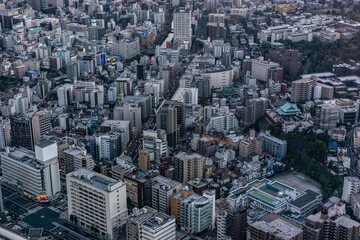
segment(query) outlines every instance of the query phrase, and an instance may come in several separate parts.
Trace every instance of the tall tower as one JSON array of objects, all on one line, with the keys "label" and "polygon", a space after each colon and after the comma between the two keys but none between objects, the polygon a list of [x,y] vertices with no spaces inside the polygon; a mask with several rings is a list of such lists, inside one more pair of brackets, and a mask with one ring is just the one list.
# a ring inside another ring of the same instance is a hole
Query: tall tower
[{"label": "tall tower", "polygon": [[175,10],[174,15],[174,43],[176,47],[183,45],[190,49],[192,40],[191,18],[191,9],[179,8]]}]

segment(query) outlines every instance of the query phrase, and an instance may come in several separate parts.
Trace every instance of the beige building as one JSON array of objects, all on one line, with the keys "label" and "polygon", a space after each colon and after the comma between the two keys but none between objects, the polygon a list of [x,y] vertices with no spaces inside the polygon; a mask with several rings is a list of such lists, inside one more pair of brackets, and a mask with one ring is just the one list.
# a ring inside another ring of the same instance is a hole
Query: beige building
[{"label": "beige building", "polygon": [[197,178],[203,179],[203,175],[204,157],[199,154],[196,153],[188,154],[184,152],[181,152],[174,156],[173,162],[175,170],[174,176],[175,180],[183,183],[187,183],[189,181],[194,180]]},{"label": "beige building", "polygon": [[324,99],[328,99],[330,100],[334,98],[334,88],[335,87],[331,86],[325,84],[317,83],[318,84],[316,85],[321,87],[321,98]]},{"label": "beige building", "polygon": [[139,169],[143,172],[145,173],[149,171],[150,169],[150,155],[148,150],[147,149],[143,149],[139,151]]},{"label": "beige building", "polygon": [[305,102],[311,100],[312,96],[313,84],[314,84],[312,79],[308,78],[306,79],[302,79],[292,82],[291,93],[291,101],[296,103],[297,102]]},{"label": "beige building", "polygon": [[254,154],[260,154],[262,151],[262,142],[261,140],[256,138],[255,136],[255,132],[252,130],[251,129],[250,137],[247,137],[240,140],[239,147],[239,151],[240,157],[247,158],[251,155]]}]

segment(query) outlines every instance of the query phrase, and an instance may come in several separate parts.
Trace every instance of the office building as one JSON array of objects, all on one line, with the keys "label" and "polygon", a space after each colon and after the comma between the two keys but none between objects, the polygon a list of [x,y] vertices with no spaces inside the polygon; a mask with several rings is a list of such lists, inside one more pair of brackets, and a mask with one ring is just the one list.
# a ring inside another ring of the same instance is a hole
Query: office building
[{"label": "office building", "polygon": [[146,173],[151,169],[150,160],[150,155],[148,150],[147,149],[143,149],[139,151],[139,168],[142,172]]},{"label": "office building", "polygon": [[144,198],[145,184],[146,180],[144,177],[140,176],[139,172],[137,170],[133,169],[131,172],[124,174],[124,181],[126,185],[126,193],[127,199],[131,200],[131,205],[136,208],[140,208],[144,206]]},{"label": "office building", "polygon": [[260,58],[261,59],[253,59],[252,61],[251,68],[251,72],[252,76],[259,80],[263,81],[267,81],[270,79],[269,74],[269,70],[272,68],[277,68],[281,66],[277,63],[266,61]]},{"label": "office building", "polygon": [[140,209],[136,208],[133,210],[133,214],[131,215],[127,218],[126,231],[126,239],[129,240],[141,240],[143,235],[143,225],[141,225],[147,221],[149,219],[156,214],[157,214],[157,211],[150,207],[146,206]]},{"label": "office building", "polygon": [[110,239],[117,239],[119,232],[125,225],[127,216],[126,193],[126,186],[122,181],[118,181],[95,172],[85,169],[80,169],[67,175],[66,179],[68,196],[68,217],[80,226],[96,233],[103,237]]},{"label": "office building", "polygon": [[94,166],[95,165],[91,155],[87,154],[86,150],[77,146],[70,146],[69,149],[65,150],[63,153],[64,166],[65,174],[75,171],[79,169],[84,168],[89,170],[93,170]]},{"label": "office building", "polygon": [[60,184],[60,179],[58,159],[57,144],[49,141],[41,141],[35,147],[35,151],[22,148],[13,148],[8,151],[1,153],[3,181],[15,187],[26,196],[36,201],[45,202],[49,200],[52,200],[57,197],[61,189]]},{"label": "office building", "polygon": [[44,110],[41,111],[29,112],[25,115],[10,116],[11,131],[12,145],[17,147],[21,146],[30,149],[34,149],[35,144],[36,144],[40,141],[41,137],[52,130],[51,120],[50,117],[50,113]]},{"label": "office building", "polygon": [[266,152],[277,158],[283,159],[282,158],[286,157],[287,147],[287,142],[285,141],[270,135],[270,132],[265,132],[267,133],[261,133],[257,136],[262,140],[262,151],[265,152]]},{"label": "office building", "polygon": [[157,176],[150,180],[145,183],[145,190],[144,195],[145,193],[144,201],[145,199],[145,205],[149,206],[155,209],[160,212],[164,212],[165,213],[170,214],[170,209],[171,197],[177,193],[181,191],[182,187],[181,183],[162,176]]},{"label": "office building", "polygon": [[142,239],[145,240],[164,240],[162,239],[171,240],[175,240],[176,238],[176,231],[175,218],[166,214],[162,212],[160,212],[149,218],[142,224]]},{"label": "office building", "polygon": [[170,147],[175,147],[176,145],[185,134],[185,104],[169,100],[165,100],[159,108],[156,113],[156,117],[157,129],[161,129],[166,131],[167,136],[167,140]]},{"label": "office building", "polygon": [[175,167],[174,179],[185,184],[189,181],[194,180],[198,178],[201,179],[203,178],[203,174],[204,158],[200,154],[194,153],[188,154],[184,152],[181,152],[174,156],[173,161],[174,169]]},{"label": "office building", "polygon": [[184,103],[187,104],[198,104],[198,88],[183,88],[179,87],[173,96],[171,100]]},{"label": "office building", "polygon": [[179,8],[177,9],[176,9],[173,16],[174,16],[173,25],[174,23],[174,43],[176,47],[178,47],[182,45],[185,45],[187,49],[191,49],[190,48],[192,44],[192,38],[191,17],[191,10],[189,9]]},{"label": "office building", "polygon": [[81,75],[86,74],[94,74],[95,72],[95,59],[94,55],[85,55],[80,59],[78,60],[79,66],[79,72]]},{"label": "office building", "polygon": [[149,130],[143,131],[143,148],[148,150],[150,157],[151,160],[158,160],[160,159],[168,156],[168,150],[167,135],[165,131],[165,130],[160,129],[155,131]]},{"label": "office building", "polygon": [[181,229],[191,233],[198,233],[202,232],[207,229],[211,229],[214,227],[215,219],[215,195],[205,192],[203,196],[197,194],[193,194],[181,201],[180,207],[181,209],[180,219],[180,223]]},{"label": "office building", "polygon": [[65,85],[61,86],[57,89],[58,103],[59,106],[62,107],[70,105],[73,101],[74,97],[73,89],[73,85],[71,84],[63,84]]},{"label": "office building", "polygon": [[193,192],[195,191],[188,189],[190,188],[186,187],[185,188],[180,191],[182,192],[180,192],[175,195],[171,197],[171,215],[175,217],[177,225],[180,226],[181,208],[181,202],[185,199],[195,193]]}]

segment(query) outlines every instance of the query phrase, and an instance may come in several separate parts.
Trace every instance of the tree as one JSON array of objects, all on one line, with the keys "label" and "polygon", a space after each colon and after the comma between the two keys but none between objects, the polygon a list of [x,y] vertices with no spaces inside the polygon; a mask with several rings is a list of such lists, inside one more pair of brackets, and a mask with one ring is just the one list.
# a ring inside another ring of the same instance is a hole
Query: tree
[{"label": "tree", "polygon": [[319,161],[322,162],[326,160],[327,152],[327,148],[325,142],[324,142],[320,140],[316,140],[313,145],[313,158],[314,158]]}]

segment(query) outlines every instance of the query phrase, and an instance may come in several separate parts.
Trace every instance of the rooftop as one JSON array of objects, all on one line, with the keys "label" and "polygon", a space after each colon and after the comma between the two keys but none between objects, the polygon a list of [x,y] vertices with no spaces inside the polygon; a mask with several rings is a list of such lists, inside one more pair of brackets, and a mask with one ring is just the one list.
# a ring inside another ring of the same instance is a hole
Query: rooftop
[{"label": "rooftop", "polygon": [[164,213],[161,212],[157,214],[148,219],[142,224],[144,229],[149,229],[153,231],[157,231],[158,229],[162,228],[162,226],[170,222],[173,222],[174,224],[174,230],[175,228],[175,218]]},{"label": "rooftop", "polygon": [[310,203],[319,198],[320,194],[313,191],[309,189],[305,191],[303,195],[298,198],[290,203],[290,204],[295,206],[296,207],[301,208],[305,206]]},{"label": "rooftop", "polygon": [[83,183],[92,185],[94,187],[103,191],[110,192],[119,187],[123,185],[123,183],[114,179],[105,176],[95,172],[83,168],[69,174],[67,177],[72,178],[76,178]]},{"label": "rooftop", "polygon": [[269,223],[262,221],[255,222],[250,226],[263,231],[270,233],[275,236],[277,237],[275,238],[287,240],[293,239],[297,236],[302,233],[302,230],[287,222],[281,219],[277,219]]}]

